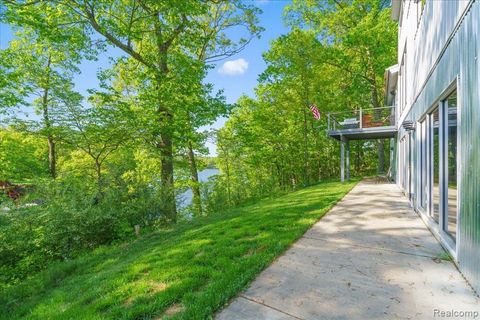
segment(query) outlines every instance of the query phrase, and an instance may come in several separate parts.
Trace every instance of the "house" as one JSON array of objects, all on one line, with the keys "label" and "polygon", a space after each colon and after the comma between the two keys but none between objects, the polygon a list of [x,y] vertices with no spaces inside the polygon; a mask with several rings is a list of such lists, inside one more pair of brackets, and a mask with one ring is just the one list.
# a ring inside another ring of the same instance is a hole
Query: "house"
[{"label": "house", "polygon": [[480,2],[472,0],[446,1],[392,0],[392,18],[398,21],[398,65],[386,70],[386,105],[395,105],[397,124],[396,147],[396,182],[409,198],[412,206],[451,255],[461,271],[476,290],[480,293]]},{"label": "house", "polygon": [[[460,270],[476,291],[480,293],[480,0],[437,1],[433,0],[392,0],[392,18],[398,22],[398,64],[387,69],[385,75],[385,111],[371,110],[377,120],[365,117],[365,110],[354,111],[359,122],[354,128],[350,119],[345,127],[345,122],[336,120],[333,115],[329,119],[329,135],[341,141],[342,149],[342,179],[348,175],[348,141],[352,139],[370,139],[391,138],[394,146],[392,153],[392,176],[421,218],[453,258]],[[390,118],[384,118],[389,112],[394,115]]]}]

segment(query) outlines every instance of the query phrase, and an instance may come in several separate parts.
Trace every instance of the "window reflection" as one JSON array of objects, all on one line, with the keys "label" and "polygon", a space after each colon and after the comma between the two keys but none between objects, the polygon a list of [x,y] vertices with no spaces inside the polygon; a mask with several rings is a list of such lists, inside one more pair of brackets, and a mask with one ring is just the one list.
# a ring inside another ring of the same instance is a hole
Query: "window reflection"
[{"label": "window reflection", "polygon": [[426,120],[423,120],[420,124],[420,163],[421,167],[420,172],[420,206],[425,212],[427,209],[427,189],[428,185],[427,180],[428,175],[427,174],[427,140],[428,142]]},{"label": "window reflection", "polygon": [[448,186],[447,193],[448,197],[447,216],[446,231],[455,239],[456,235],[457,215],[457,94],[455,90],[446,100],[446,109],[448,113],[448,129],[447,131],[448,143],[447,147],[448,157],[447,161],[448,165]]},{"label": "window reflection", "polygon": [[440,159],[440,155],[439,120],[439,110],[437,107],[432,113],[430,117],[431,125],[432,146],[431,151],[431,161],[433,173],[433,179],[432,183],[433,187],[432,198],[432,217],[437,223],[439,220],[439,212],[440,194],[439,181]]}]

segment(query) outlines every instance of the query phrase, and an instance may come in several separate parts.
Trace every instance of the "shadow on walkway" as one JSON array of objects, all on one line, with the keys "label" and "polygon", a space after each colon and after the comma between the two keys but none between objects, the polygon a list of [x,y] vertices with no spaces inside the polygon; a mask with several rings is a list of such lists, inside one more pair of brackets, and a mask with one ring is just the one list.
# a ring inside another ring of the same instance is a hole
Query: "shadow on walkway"
[{"label": "shadow on walkway", "polygon": [[441,311],[480,311],[480,302],[452,262],[440,260],[439,256],[445,252],[417,215],[410,209],[407,201],[395,185],[370,181],[362,181],[353,190],[284,254],[269,267],[252,283],[247,291],[241,294],[227,307],[216,316],[218,320],[250,319],[438,319]]}]

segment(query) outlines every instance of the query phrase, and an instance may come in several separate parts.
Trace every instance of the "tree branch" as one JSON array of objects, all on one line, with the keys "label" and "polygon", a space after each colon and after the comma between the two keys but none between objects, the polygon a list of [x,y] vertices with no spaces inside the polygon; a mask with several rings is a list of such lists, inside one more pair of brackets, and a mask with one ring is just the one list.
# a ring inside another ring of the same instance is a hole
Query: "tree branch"
[{"label": "tree branch", "polygon": [[87,6],[87,2],[85,2],[84,9],[87,18],[91,25],[95,30],[120,49],[136,60],[140,62],[146,66],[146,67],[154,69],[156,66],[144,59],[144,57],[133,49],[132,47],[124,43],[117,38],[102,27],[98,22],[95,16],[94,10],[92,6]]}]

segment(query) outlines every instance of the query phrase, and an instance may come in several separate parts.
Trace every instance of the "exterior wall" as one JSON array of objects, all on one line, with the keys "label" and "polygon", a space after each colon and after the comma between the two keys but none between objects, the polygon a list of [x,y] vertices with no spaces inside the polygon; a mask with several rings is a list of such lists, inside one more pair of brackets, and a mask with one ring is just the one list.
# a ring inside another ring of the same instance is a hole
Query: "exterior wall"
[{"label": "exterior wall", "polygon": [[398,113],[398,118],[402,122],[425,85],[434,66],[442,56],[444,50],[457,23],[459,23],[463,13],[469,6],[471,0],[442,1],[426,0],[422,11],[422,0],[402,0],[402,11],[399,23],[399,35],[398,48],[399,66],[401,66],[404,52],[405,54],[406,73],[398,76],[402,78],[406,77],[406,82],[398,81],[399,85],[397,96],[400,97],[401,90],[400,86],[405,83],[406,101],[406,105],[403,109],[399,104]]},{"label": "exterior wall", "polygon": [[[403,89],[406,93],[406,107],[399,115],[398,144],[406,133],[401,124],[408,119],[417,123],[417,131],[411,132],[413,141],[410,151],[413,160],[411,169],[412,205],[419,209],[418,194],[420,186],[419,178],[421,171],[419,156],[419,121],[439,100],[449,87],[456,84],[458,100],[458,144],[457,157],[458,207],[457,238],[456,243],[446,238],[445,234],[432,223],[426,215],[421,215],[432,230],[456,259],[460,269],[479,294],[480,292],[480,0],[464,1],[441,1],[427,0],[420,21],[410,10],[418,4],[414,1],[404,0],[402,19],[399,34],[399,67],[404,49],[407,53],[406,81],[398,80],[397,95],[398,100]],[[402,166],[401,152],[397,152],[399,167],[397,171],[398,181],[404,181]]]}]

